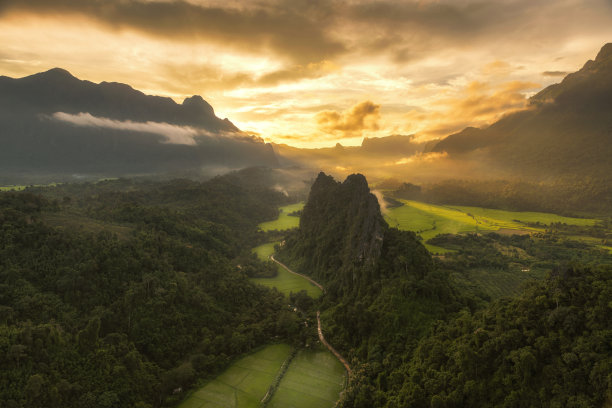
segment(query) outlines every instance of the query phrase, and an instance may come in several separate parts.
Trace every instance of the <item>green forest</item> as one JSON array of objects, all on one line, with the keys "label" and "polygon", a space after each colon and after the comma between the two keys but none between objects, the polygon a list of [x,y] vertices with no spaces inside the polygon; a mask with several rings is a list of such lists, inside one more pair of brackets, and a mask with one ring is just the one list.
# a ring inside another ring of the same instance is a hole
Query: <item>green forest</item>
[{"label": "green forest", "polygon": [[229,364],[232,359],[261,345],[281,339],[289,341],[299,328],[281,293],[251,283],[238,262],[247,261],[252,269],[266,270],[267,266],[250,253],[251,246],[261,238],[256,227],[258,223],[277,216],[277,206],[285,202],[285,197],[265,186],[266,172],[235,173],[202,183],[180,180],[165,183],[119,180],[31,189],[23,193],[0,193],[0,407],[154,407],[175,405],[182,397],[176,390],[186,389],[199,379],[211,377]]},{"label": "green forest", "polygon": [[[611,232],[607,220],[588,226],[538,225],[545,232],[529,235],[501,235],[494,232],[437,235],[428,244],[449,249],[445,255],[432,257],[417,234],[388,226],[381,213],[379,204],[362,175],[351,175],[342,183],[322,173],[315,180],[300,216],[298,229],[262,231],[257,225],[280,218],[282,209],[302,199],[276,192],[273,170],[259,168],[226,174],[206,181],[126,179],[28,188],[20,192],[0,192],[0,407],[176,407],[192,390],[210,382],[242,358],[271,344],[287,343],[299,350],[317,341],[315,313],[320,310],[325,337],[349,361],[353,373],[337,404],[342,407],[597,407],[612,402],[612,255],[596,243],[572,238],[584,236],[607,238]],[[314,299],[304,291],[285,295],[270,284],[253,283],[274,277],[278,267],[257,254],[257,247],[272,251],[270,242],[276,242],[276,257],[297,271],[313,278],[327,289]]]}]

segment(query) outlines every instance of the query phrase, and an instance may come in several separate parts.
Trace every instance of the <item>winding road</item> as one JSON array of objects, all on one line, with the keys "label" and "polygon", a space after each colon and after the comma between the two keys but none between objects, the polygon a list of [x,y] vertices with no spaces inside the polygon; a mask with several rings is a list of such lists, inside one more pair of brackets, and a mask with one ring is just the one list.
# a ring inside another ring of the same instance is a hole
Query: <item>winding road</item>
[{"label": "winding road", "polygon": [[[318,335],[319,339],[328,349],[344,366],[347,372],[349,383],[352,376],[352,371],[346,359],[327,342],[323,334],[321,324],[320,315],[320,311],[317,311],[317,317]],[[273,255],[270,255],[270,259],[282,267],[289,272],[304,278],[322,290],[323,293],[325,293],[325,288],[320,284],[309,277],[305,275],[296,272],[292,270],[284,264],[275,259]]]}]

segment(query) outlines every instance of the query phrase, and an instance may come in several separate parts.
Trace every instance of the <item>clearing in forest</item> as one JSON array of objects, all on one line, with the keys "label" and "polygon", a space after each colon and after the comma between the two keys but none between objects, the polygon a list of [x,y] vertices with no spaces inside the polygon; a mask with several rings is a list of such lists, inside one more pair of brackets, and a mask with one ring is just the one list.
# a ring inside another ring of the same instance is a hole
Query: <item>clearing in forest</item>
[{"label": "clearing in forest", "polygon": [[300,203],[284,206],[279,208],[280,213],[278,218],[276,220],[265,222],[259,224],[259,228],[264,231],[276,230],[281,231],[299,227],[299,216],[293,216],[289,214],[302,210],[305,204],[304,201]]},{"label": "clearing in forest", "polygon": [[[322,293],[320,289],[303,277],[290,273],[279,265],[276,265],[278,272],[277,276],[273,278],[252,278],[251,281],[269,287],[274,287],[280,292],[288,296],[290,292],[296,293],[302,290],[306,290],[307,294],[313,298],[318,298]],[[274,245],[278,243],[276,242],[260,245],[252,250],[255,252],[261,260],[268,260],[270,255],[274,253]]]}]

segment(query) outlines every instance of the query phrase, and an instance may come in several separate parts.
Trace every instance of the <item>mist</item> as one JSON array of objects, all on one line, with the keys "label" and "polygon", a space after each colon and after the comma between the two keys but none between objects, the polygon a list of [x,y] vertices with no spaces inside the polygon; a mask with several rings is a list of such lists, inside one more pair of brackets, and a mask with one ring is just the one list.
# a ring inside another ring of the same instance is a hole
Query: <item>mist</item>
[{"label": "mist", "polygon": [[111,129],[140,132],[163,136],[165,139],[163,143],[184,145],[188,145],[192,146],[197,144],[195,137],[200,135],[209,136],[208,132],[188,126],[180,126],[162,122],[155,122],[149,121],[145,122],[123,121],[115,120],[107,118],[94,116],[89,113],[83,112],[76,114],[71,114],[63,112],[56,112],[51,117],[55,120],[71,123],[76,126],[106,128]]}]

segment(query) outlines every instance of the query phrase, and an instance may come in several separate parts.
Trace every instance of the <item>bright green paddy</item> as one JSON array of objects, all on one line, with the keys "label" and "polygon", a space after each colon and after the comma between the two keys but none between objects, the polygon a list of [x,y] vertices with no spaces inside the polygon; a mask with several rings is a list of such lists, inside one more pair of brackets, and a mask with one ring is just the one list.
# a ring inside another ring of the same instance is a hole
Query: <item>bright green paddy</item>
[{"label": "bright green paddy", "polygon": [[270,408],[332,408],[338,399],[344,385],[345,377],[345,370],[341,363],[328,351],[320,350],[301,350],[293,360],[268,406]]},{"label": "bright green paddy", "polygon": [[180,404],[178,408],[257,408],[277,375],[281,366],[291,353],[291,346],[284,344],[268,346],[261,350],[237,361],[219,376],[196,391]]},{"label": "bright green paddy", "polygon": [[279,217],[275,220],[266,222],[259,224],[259,228],[264,231],[275,230],[286,230],[299,227],[299,217],[294,216],[290,216],[289,214],[296,211],[302,210],[305,204],[302,201],[301,203],[293,204],[285,206],[279,208],[280,212]]},{"label": "bright green paddy", "polygon": [[[290,273],[279,265],[277,265],[278,271],[278,275],[273,278],[254,278],[250,281],[269,287],[274,287],[283,294],[288,295],[292,292],[296,293],[302,290],[306,290],[307,294],[312,297],[315,298],[319,297],[322,293],[320,289],[301,276]],[[274,242],[261,245],[251,250],[256,253],[261,260],[268,260],[270,255],[274,253],[274,245],[279,242]]]},{"label": "bright green paddy", "polygon": [[[553,214],[536,212],[519,212],[489,209],[477,207],[459,206],[442,206],[407,200],[400,200],[404,205],[390,209],[384,216],[389,225],[400,229],[414,231],[420,235],[425,241],[439,234],[452,233],[452,234],[488,231],[518,231],[529,232],[543,231],[543,228],[528,226],[527,223],[534,223],[538,222],[546,225],[557,222],[573,225],[594,225],[598,220],[566,217]],[[449,250],[431,245],[425,244],[431,252],[438,253],[449,252]]]}]

